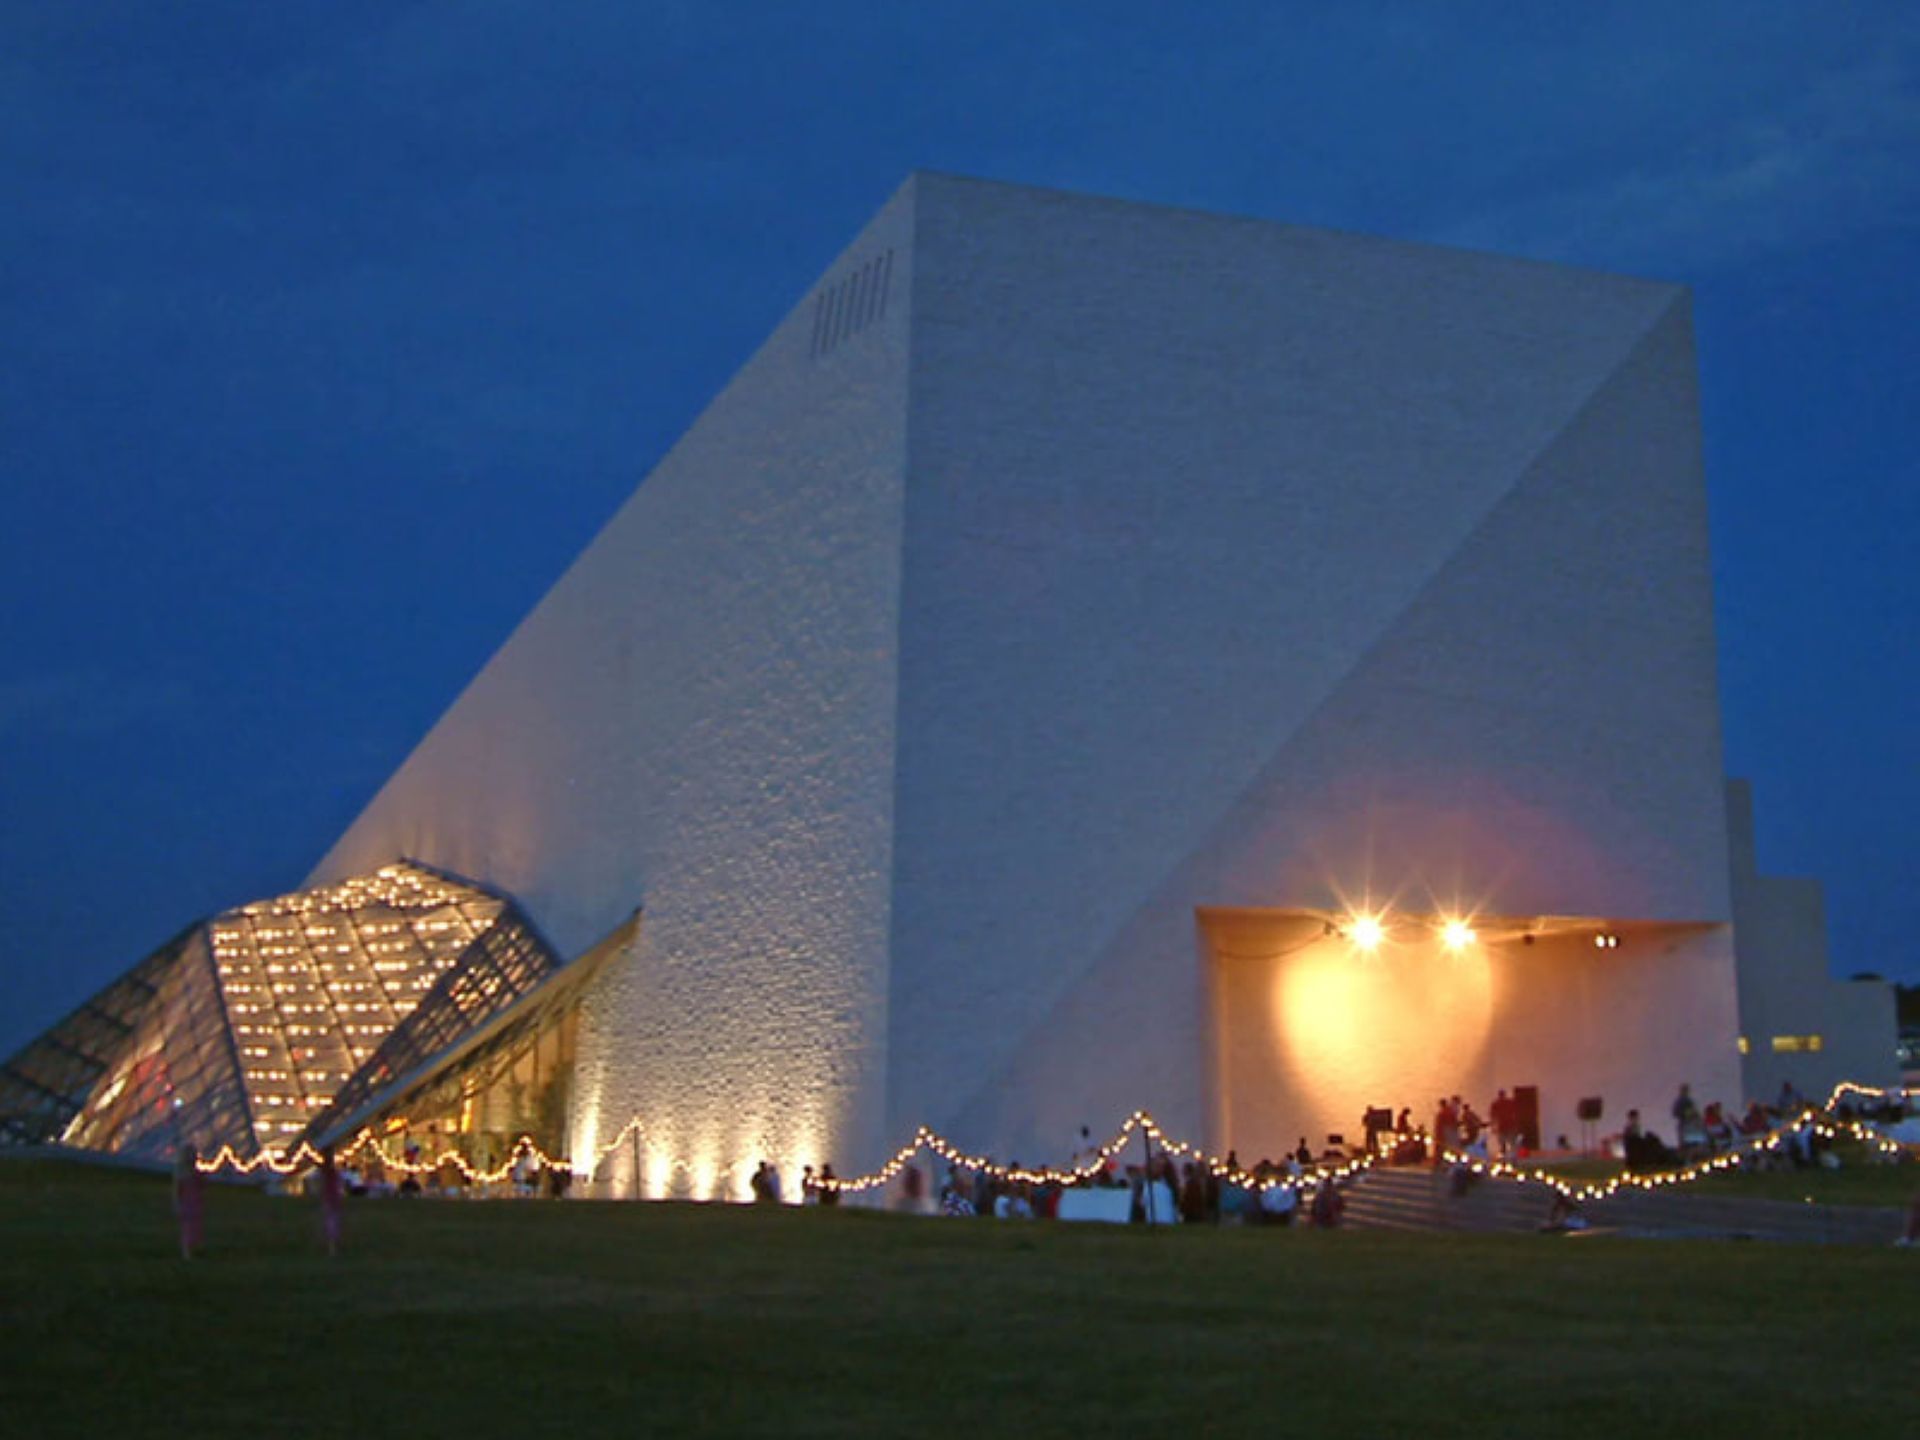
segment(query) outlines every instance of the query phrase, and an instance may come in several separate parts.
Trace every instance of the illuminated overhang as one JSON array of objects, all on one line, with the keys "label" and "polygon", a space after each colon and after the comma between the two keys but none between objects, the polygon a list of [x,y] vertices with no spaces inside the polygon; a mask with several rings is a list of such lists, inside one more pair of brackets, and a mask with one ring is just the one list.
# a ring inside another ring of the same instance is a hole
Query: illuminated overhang
[{"label": "illuminated overhang", "polygon": [[1397,946],[1435,945],[1444,949],[1547,942],[1581,937],[1594,942],[1617,940],[1620,944],[1677,937],[1716,928],[1725,922],[1596,916],[1487,914],[1468,907],[1411,909],[1390,905],[1357,904],[1344,910],[1315,907],[1197,907],[1196,917],[1215,954],[1222,958],[1272,958],[1291,949],[1324,940],[1338,940],[1360,953]]}]

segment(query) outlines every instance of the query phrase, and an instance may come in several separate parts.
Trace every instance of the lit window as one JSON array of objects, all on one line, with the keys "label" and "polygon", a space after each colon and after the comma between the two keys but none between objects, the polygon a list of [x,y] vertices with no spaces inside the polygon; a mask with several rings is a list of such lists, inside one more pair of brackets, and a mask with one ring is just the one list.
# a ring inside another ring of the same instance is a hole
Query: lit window
[{"label": "lit window", "polygon": [[1751,1048],[1749,1038],[1744,1035],[1740,1035],[1737,1039],[1737,1047],[1738,1053],[1745,1055],[1750,1053]]},{"label": "lit window", "polygon": [[1772,1036],[1771,1046],[1775,1053],[1809,1053],[1822,1051],[1823,1045],[1823,1037],[1817,1034],[1812,1035]]}]

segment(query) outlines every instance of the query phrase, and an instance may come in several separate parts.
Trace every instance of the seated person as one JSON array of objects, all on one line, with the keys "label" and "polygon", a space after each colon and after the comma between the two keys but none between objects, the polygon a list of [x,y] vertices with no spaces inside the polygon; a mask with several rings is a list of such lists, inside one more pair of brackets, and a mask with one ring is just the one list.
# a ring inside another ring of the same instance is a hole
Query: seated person
[{"label": "seated person", "polygon": [[1243,1223],[1252,1219],[1252,1213],[1257,1203],[1256,1192],[1246,1184],[1252,1177],[1237,1164],[1237,1157],[1230,1155],[1228,1160],[1232,1166],[1227,1175],[1219,1181],[1219,1209],[1222,1220],[1231,1223]]},{"label": "seated person", "polygon": [[1316,1190],[1310,1207],[1309,1224],[1316,1228],[1338,1228],[1345,1208],[1345,1201],[1336,1182],[1329,1179],[1320,1184]]},{"label": "seated person", "polygon": [[1299,1199],[1298,1192],[1291,1184],[1273,1184],[1259,1192],[1258,1207],[1259,1217],[1263,1223],[1287,1225],[1291,1224],[1298,1209]]},{"label": "seated person", "polygon": [[1726,1118],[1719,1102],[1713,1102],[1707,1106],[1703,1119],[1703,1126],[1707,1142],[1714,1151],[1719,1152],[1731,1149],[1734,1141],[1734,1132],[1731,1124]]},{"label": "seated person", "polygon": [[1638,1109],[1628,1111],[1627,1123],[1622,1136],[1623,1157],[1628,1171],[1654,1170],[1670,1166],[1676,1158],[1673,1152],[1656,1136],[1645,1130]]},{"label": "seated person", "polygon": [[957,1167],[950,1167],[946,1184],[941,1188],[940,1207],[942,1215],[953,1217],[972,1216],[976,1213],[971,1182],[960,1173]]},{"label": "seated person", "polygon": [[1557,1233],[1583,1230],[1587,1228],[1587,1222],[1576,1202],[1563,1192],[1555,1191],[1549,1209],[1548,1219],[1542,1230],[1552,1233]]},{"label": "seated person", "polygon": [[1781,1088],[1774,1107],[1777,1114],[1784,1119],[1791,1119],[1806,1108],[1806,1101],[1790,1080],[1783,1080]]}]

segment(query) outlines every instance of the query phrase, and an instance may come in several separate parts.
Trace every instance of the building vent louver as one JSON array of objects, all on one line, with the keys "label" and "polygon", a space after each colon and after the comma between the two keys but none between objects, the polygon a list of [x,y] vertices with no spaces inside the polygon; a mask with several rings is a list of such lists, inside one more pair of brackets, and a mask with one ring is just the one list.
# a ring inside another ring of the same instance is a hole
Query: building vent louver
[{"label": "building vent louver", "polygon": [[810,347],[811,356],[824,355],[885,316],[889,295],[894,252],[890,249],[869,259],[837,281],[823,288],[816,296]]}]

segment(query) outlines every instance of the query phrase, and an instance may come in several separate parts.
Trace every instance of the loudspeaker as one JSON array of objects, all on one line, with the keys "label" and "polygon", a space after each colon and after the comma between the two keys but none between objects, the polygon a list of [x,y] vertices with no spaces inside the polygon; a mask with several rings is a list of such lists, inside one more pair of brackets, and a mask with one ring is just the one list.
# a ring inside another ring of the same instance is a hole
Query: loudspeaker
[{"label": "loudspeaker", "polygon": [[1594,1127],[1603,1114],[1603,1100],[1601,1096],[1582,1097],[1577,1103],[1577,1114],[1582,1130],[1582,1153],[1590,1154],[1594,1152]]},{"label": "loudspeaker", "polygon": [[1529,1150],[1541,1149],[1539,1092],[1538,1086],[1516,1086],[1513,1093],[1520,1143]]}]

